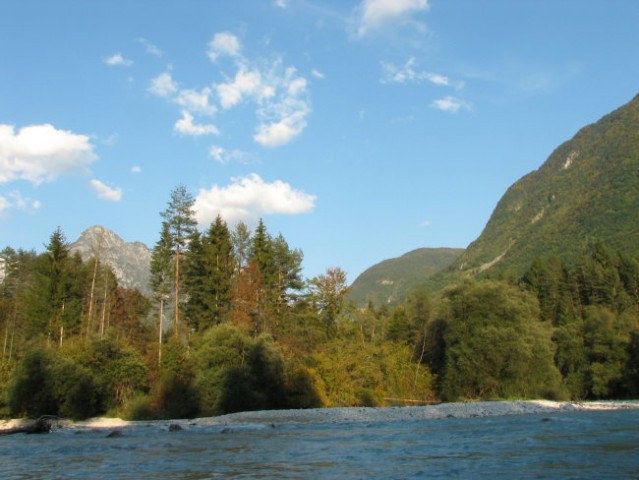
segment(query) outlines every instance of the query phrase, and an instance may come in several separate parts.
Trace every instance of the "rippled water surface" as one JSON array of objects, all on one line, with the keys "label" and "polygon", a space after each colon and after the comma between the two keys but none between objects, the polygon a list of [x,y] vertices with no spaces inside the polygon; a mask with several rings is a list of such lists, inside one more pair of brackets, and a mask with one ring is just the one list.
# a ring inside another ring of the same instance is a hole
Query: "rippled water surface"
[{"label": "rippled water surface", "polygon": [[394,479],[419,478],[639,478],[639,410],[588,412],[479,418],[357,423],[253,424],[231,426],[186,426],[182,431],[170,432],[165,424],[119,428],[122,437],[105,438],[111,430],[63,429],[47,435],[13,435],[0,437],[0,478],[30,479],[53,478],[157,479],[262,478],[373,478]]}]

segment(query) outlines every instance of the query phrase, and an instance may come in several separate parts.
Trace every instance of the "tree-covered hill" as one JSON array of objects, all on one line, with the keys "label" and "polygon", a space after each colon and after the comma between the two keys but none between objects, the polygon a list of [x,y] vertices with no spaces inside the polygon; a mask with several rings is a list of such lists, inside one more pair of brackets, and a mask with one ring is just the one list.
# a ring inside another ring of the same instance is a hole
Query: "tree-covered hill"
[{"label": "tree-covered hill", "polygon": [[359,305],[366,305],[370,302],[379,305],[396,302],[404,298],[408,292],[439,271],[452,263],[465,250],[453,248],[420,248],[407,253],[399,257],[385,260],[371,267],[358,276],[352,285],[347,298]]},{"label": "tree-covered hill", "polygon": [[630,102],[591,125],[584,127],[570,140],[559,146],[539,169],[523,177],[509,188],[497,205],[483,232],[447,270],[432,282],[440,286],[448,284],[461,276],[506,275],[520,276],[536,256],[554,254],[570,264],[584,251],[585,246],[595,238],[613,249],[633,255],[639,254],[639,95]]}]

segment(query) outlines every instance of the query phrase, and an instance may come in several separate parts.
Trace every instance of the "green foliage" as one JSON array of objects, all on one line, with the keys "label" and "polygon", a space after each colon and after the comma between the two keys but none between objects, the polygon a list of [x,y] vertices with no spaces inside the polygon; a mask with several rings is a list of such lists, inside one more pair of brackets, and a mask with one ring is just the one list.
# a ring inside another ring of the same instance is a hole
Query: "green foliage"
[{"label": "green foliage", "polygon": [[75,363],[50,351],[40,350],[35,350],[26,355],[18,366],[12,385],[9,391],[9,404],[12,415],[36,417],[47,414],[76,419],[82,419],[97,414],[97,404],[96,385],[93,377],[88,371]]},{"label": "green foliage", "polygon": [[312,364],[322,380],[329,406],[348,406],[380,404],[387,399],[408,399],[412,401],[432,401],[435,396],[433,379],[427,368],[412,361],[413,353],[410,347],[392,342],[368,343],[362,344],[351,337],[336,338],[321,346],[312,357]]},{"label": "green foliage", "polygon": [[538,308],[534,297],[513,286],[500,282],[485,281],[481,282],[466,282],[446,292],[446,309],[442,317],[447,323],[444,336],[445,348],[445,361],[441,388],[443,397],[448,400],[490,398],[534,398],[538,397],[555,398],[562,396],[560,385],[561,377],[553,362],[554,347],[551,341],[551,329],[540,322]]}]

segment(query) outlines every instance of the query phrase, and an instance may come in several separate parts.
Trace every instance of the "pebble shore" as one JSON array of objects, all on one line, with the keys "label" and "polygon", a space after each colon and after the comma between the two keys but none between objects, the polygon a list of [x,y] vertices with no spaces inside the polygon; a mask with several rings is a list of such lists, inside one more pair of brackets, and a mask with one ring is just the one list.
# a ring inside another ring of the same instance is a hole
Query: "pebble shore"
[{"label": "pebble shore", "polygon": [[[106,429],[150,425],[214,426],[225,426],[259,424],[276,425],[295,423],[341,423],[430,420],[449,418],[468,418],[519,415],[548,414],[574,412],[582,410],[606,410],[639,409],[639,401],[570,402],[539,401],[498,401],[455,403],[444,403],[435,405],[402,407],[347,407],[295,410],[278,410],[243,412],[213,417],[192,419],[168,420],[149,422],[130,422],[115,418],[100,417],[78,422],[62,421],[65,427],[87,429]],[[0,430],[13,428],[24,424],[25,420],[0,420]]]}]

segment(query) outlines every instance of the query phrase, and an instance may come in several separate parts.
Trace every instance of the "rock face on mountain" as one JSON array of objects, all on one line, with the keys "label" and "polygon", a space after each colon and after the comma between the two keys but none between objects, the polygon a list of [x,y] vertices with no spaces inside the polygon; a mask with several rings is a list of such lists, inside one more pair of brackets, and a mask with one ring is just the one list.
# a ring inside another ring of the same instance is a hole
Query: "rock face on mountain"
[{"label": "rock face on mountain", "polygon": [[407,253],[399,257],[382,261],[363,272],[353,283],[347,298],[364,307],[370,301],[377,305],[392,303],[402,299],[410,290],[419,286],[427,279],[437,272],[451,264],[464,250],[452,248],[422,248]]},{"label": "rock face on mountain", "polygon": [[120,286],[127,288],[136,288],[145,295],[150,295],[149,279],[150,273],[151,250],[141,242],[127,243],[113,232],[101,226],[94,226],[81,233],[77,241],[71,244],[69,248],[71,253],[78,252],[85,262],[95,256],[104,264],[108,265],[112,268]]},{"label": "rock face on mountain", "polygon": [[[449,279],[465,276],[508,274],[519,276],[529,267],[534,257],[555,254],[569,263],[583,252],[586,245],[594,239],[602,241],[611,248],[632,255],[639,255],[639,95],[632,101],[594,123],[581,129],[574,137],[557,148],[539,169],[525,176],[510,187],[497,205],[483,232],[448,269]],[[446,284],[439,278],[439,285]]]}]

